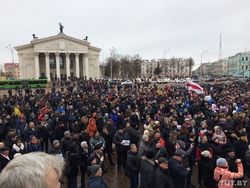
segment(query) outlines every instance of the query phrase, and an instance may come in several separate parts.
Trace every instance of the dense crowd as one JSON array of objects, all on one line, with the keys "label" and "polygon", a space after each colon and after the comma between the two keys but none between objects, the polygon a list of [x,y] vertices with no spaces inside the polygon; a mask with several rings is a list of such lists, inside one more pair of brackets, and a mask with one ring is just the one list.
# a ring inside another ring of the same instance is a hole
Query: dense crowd
[{"label": "dense crowd", "polygon": [[[250,82],[216,83],[202,85],[205,94],[198,94],[181,86],[173,86],[167,85],[163,87],[134,84],[130,86],[110,85],[103,81],[73,80],[64,84],[58,91],[58,83],[54,83],[50,90],[38,89],[34,90],[30,89],[10,91],[0,99],[0,171],[2,171],[9,161],[27,153],[41,151],[54,155],[65,161],[64,175],[67,179],[68,187],[74,188],[80,183],[81,187],[98,188],[105,188],[109,187],[102,177],[110,168],[114,168],[130,177],[131,188],[150,188],[154,187],[161,188],[189,188],[194,187],[191,180],[196,165],[198,169],[197,180],[200,186],[211,188],[219,187],[224,188],[246,185],[246,177],[250,175],[250,150],[249,146],[250,132]],[[80,182],[76,181],[80,175]]]}]

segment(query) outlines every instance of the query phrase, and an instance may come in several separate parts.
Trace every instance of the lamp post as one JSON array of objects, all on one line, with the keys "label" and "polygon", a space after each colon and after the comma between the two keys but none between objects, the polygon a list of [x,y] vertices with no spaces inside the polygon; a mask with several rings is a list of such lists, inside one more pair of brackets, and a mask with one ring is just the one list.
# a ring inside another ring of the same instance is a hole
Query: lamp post
[{"label": "lamp post", "polygon": [[[202,66],[202,62],[203,54],[206,52],[208,52],[207,49],[205,50],[203,50],[201,54],[201,64]],[[203,74],[205,74],[205,67],[203,67]]]},{"label": "lamp post", "polygon": [[166,53],[170,51],[170,49],[168,47],[165,51],[164,49],[164,60],[165,58]]},{"label": "lamp post", "polygon": [[115,48],[113,46],[110,50],[110,56],[111,60],[110,65],[111,79],[112,81],[113,76],[113,72],[112,67],[114,55]]},{"label": "lamp post", "polygon": [[13,49],[11,45],[10,44],[7,46],[5,47],[11,51],[12,58],[12,62],[14,65],[14,60]]}]

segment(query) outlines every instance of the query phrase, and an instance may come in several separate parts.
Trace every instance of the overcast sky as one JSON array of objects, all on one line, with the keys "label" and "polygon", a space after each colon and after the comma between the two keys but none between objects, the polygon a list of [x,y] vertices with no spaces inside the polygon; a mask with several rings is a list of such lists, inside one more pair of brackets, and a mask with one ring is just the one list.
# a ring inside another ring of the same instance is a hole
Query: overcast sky
[{"label": "overcast sky", "polygon": [[[202,51],[207,50],[203,57],[203,62],[217,60],[219,56],[219,37],[222,33],[222,56],[227,57],[241,51],[250,50],[250,0],[39,0],[0,0],[0,63],[11,62],[11,51],[5,47],[9,45],[15,46],[29,43],[32,39],[33,32],[40,38],[56,35],[59,31],[58,21],[64,25],[64,33],[73,37],[83,39],[87,34],[92,45],[102,48],[100,60],[109,56],[109,49],[115,47],[118,54],[129,55],[139,54],[144,59],[163,58],[165,53],[165,58],[176,57],[193,57],[196,64],[200,64]],[[17,55],[15,51],[14,59],[17,61]]]}]

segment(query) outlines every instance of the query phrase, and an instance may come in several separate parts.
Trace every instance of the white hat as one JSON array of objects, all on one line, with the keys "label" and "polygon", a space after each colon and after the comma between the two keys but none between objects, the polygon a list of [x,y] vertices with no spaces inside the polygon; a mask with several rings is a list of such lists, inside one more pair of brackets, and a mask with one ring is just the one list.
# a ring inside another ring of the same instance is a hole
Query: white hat
[{"label": "white hat", "polygon": [[80,144],[82,148],[88,143],[86,141],[82,141]]},{"label": "white hat", "polygon": [[205,150],[202,152],[201,153],[202,156],[207,158],[211,156],[211,155],[210,151],[206,150]]},{"label": "white hat", "polygon": [[161,123],[158,121],[153,122],[156,124],[154,125],[159,125]]}]

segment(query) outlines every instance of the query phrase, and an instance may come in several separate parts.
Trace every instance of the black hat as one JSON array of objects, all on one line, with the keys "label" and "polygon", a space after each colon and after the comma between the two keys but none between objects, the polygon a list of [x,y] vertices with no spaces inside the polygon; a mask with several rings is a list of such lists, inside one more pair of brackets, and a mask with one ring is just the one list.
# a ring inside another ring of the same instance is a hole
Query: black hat
[{"label": "black hat", "polygon": [[91,162],[96,158],[92,155],[90,155],[87,160],[88,163],[91,164]]},{"label": "black hat", "polygon": [[0,148],[0,152],[6,151],[11,149],[10,148],[5,146]]},{"label": "black hat", "polygon": [[145,152],[145,156],[149,159],[155,158],[154,157],[154,152],[152,150],[148,150],[150,151]]},{"label": "black hat", "polygon": [[101,149],[103,145],[103,144],[102,140],[100,143],[99,141],[96,145],[95,143],[94,150],[96,150]]},{"label": "black hat", "polygon": [[168,160],[166,158],[162,157],[161,156],[158,160],[158,165],[162,164],[163,163],[168,163]]},{"label": "black hat", "polygon": [[91,175],[95,175],[101,167],[100,165],[95,164],[90,166],[89,165],[88,169]]},{"label": "black hat", "polygon": [[225,151],[225,153],[234,152],[235,152],[235,149],[233,148],[226,148]]}]

